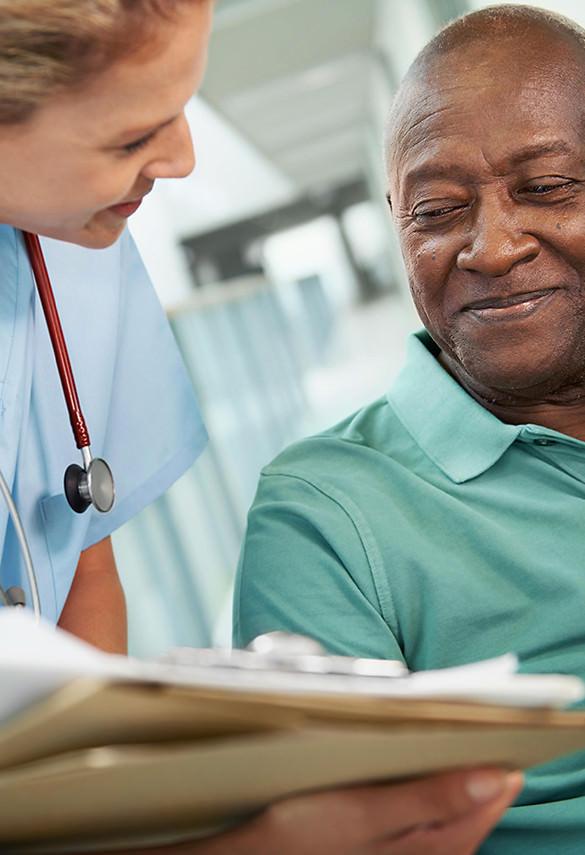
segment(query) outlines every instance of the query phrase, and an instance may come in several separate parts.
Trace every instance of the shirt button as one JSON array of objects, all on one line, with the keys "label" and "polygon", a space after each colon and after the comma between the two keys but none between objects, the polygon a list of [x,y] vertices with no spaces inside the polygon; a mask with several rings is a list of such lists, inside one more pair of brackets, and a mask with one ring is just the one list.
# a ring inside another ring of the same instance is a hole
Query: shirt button
[{"label": "shirt button", "polygon": [[555,441],[553,440],[542,438],[541,438],[533,440],[535,445],[543,446],[547,446],[555,444]]}]

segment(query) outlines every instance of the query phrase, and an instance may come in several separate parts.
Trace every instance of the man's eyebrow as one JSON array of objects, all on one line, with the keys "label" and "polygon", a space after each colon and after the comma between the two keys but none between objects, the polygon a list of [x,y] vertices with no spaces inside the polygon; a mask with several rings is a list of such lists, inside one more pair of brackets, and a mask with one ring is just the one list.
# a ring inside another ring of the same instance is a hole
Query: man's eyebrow
[{"label": "man's eyebrow", "polygon": [[445,179],[467,181],[470,179],[469,171],[465,169],[458,164],[442,164],[434,159],[413,168],[407,171],[404,177],[405,185],[410,185],[414,183],[430,180]]},{"label": "man's eyebrow", "polygon": [[544,156],[561,154],[568,155],[574,153],[574,150],[565,140],[559,139],[558,140],[544,141],[527,146],[510,156],[509,161],[513,167],[527,161],[536,159]]},{"label": "man's eyebrow", "polygon": [[[437,160],[430,160],[407,171],[404,177],[405,186],[410,186],[415,183],[423,182],[427,180],[437,180],[444,179],[465,182],[470,180],[470,174],[468,170],[456,163],[445,164]],[[567,155],[574,154],[574,150],[566,141],[558,139],[531,144],[512,154],[505,160],[506,166],[512,168],[526,162],[550,155]]]}]

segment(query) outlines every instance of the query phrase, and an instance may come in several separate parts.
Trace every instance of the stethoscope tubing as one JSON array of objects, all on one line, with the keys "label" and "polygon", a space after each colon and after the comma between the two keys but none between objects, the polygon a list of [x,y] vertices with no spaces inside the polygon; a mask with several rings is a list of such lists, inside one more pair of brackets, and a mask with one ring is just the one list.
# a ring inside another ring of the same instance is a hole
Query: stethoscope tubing
[{"label": "stethoscope tubing", "polygon": [[[0,470],[0,490],[7,505],[9,513],[13,523],[24,561],[27,573],[32,601],[32,607],[35,618],[38,621],[41,615],[40,600],[38,589],[37,580],[27,539],[24,530],[21,519],[3,474]],[[10,605],[5,594],[4,590],[0,587],[0,598],[4,605]]]},{"label": "stethoscope tubing", "polygon": [[67,407],[74,436],[78,449],[83,449],[90,446],[90,440],[88,431],[82,411],[71,365],[59,316],[38,236],[23,230],[23,235],[34,274],[41,303],[44,312]]},{"label": "stethoscope tubing", "polygon": [[[33,233],[22,231],[23,237],[46,321],[75,442],[82,455],[83,467],[73,464],[67,467],[64,478],[64,492],[70,506],[76,513],[83,513],[91,504],[101,513],[107,513],[113,506],[115,494],[114,480],[109,466],[102,458],[92,458],[89,434],[82,411],[60,319],[38,236]],[[41,614],[37,579],[24,528],[10,490],[0,470],[0,490],[6,502],[21,549],[29,581],[34,615],[38,621]],[[5,606],[16,605],[25,606],[25,593],[20,587],[14,586],[6,591],[0,585],[0,603]]]},{"label": "stethoscope tubing", "polygon": [[33,233],[23,231],[23,236],[40,298],[54,354],[72,430],[76,444],[82,455],[83,467],[73,464],[67,468],[64,478],[64,490],[69,505],[76,513],[82,513],[91,505],[102,513],[108,512],[113,506],[115,495],[114,479],[106,461],[100,458],[93,458],[91,453],[89,433],[84,419],[65,340],[53,292],[38,236]]}]

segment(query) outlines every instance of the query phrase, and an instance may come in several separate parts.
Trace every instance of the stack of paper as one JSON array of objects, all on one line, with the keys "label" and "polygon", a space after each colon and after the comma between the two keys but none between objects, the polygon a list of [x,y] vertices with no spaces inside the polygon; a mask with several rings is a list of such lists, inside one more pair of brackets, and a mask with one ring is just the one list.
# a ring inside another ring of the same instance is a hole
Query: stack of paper
[{"label": "stack of paper", "polygon": [[259,667],[236,655],[202,650],[179,654],[170,662],[145,662],[102,654],[51,627],[33,625],[28,616],[3,609],[0,616],[0,842],[14,852],[66,852],[68,847],[102,848],[105,844],[177,839],[195,832],[206,833],[286,795],[310,789],[397,778],[466,765],[498,764],[521,769],[585,747],[585,712],[558,708],[584,698],[582,681],[562,675],[517,675],[515,656],[443,671],[383,677],[328,672],[320,673]]}]

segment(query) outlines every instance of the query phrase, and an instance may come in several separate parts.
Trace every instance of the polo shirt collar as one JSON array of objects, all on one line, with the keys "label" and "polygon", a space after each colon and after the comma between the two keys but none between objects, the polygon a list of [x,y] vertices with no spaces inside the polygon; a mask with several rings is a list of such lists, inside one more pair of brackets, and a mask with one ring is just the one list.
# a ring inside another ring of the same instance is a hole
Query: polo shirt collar
[{"label": "polo shirt collar", "polygon": [[408,340],[405,365],[388,393],[388,400],[406,429],[426,455],[454,482],[460,483],[478,476],[495,464],[524,430],[524,426],[503,423],[471,397],[441,366],[437,359],[438,349],[426,330],[410,335]]}]

